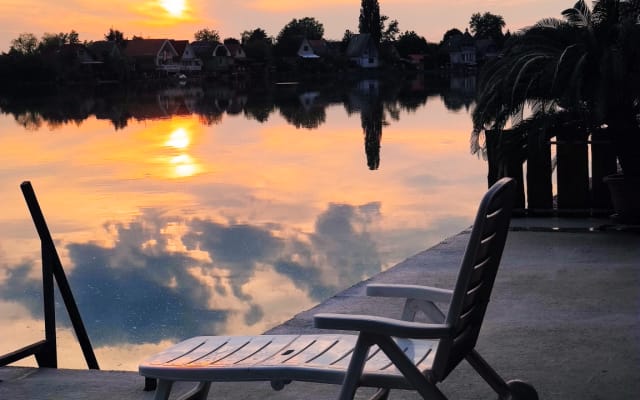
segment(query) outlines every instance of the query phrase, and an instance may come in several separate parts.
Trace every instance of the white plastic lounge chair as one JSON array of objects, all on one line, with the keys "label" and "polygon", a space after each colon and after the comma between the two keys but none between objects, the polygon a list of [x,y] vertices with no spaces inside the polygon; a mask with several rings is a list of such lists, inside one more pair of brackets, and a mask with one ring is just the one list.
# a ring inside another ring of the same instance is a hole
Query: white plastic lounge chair
[{"label": "white plastic lounge chair", "polygon": [[[505,382],[474,349],[484,316],[506,239],[515,191],[515,181],[504,177],[490,188],[483,198],[477,214],[454,291],[414,285],[373,284],[367,287],[367,295],[406,298],[401,320],[364,315],[318,314],[314,317],[315,327],[354,332],[358,335],[348,334],[230,336],[205,336],[188,339],[144,361],[139,367],[139,373],[148,379],[158,379],[155,400],[167,400],[174,381],[191,381],[201,383],[180,399],[206,399],[212,381],[271,381],[272,387],[278,390],[294,380],[342,385],[339,400],[352,399],[358,387],[380,388],[372,398],[386,399],[390,389],[417,390],[424,399],[447,399],[437,386],[465,358],[502,399],[537,400],[537,393],[532,386],[521,381]],[[413,319],[418,311],[423,311],[432,323],[417,322]],[[444,313],[435,303],[449,303],[448,312]]]}]

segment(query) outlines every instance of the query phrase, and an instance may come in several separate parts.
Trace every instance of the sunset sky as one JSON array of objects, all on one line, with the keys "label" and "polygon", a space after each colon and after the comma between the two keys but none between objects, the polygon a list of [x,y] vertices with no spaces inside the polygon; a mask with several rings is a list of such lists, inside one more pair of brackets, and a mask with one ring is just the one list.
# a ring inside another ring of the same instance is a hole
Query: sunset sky
[{"label": "sunset sky", "polygon": [[[128,37],[135,35],[152,38],[193,39],[193,32],[206,27],[217,30],[222,38],[239,37],[241,32],[259,27],[267,31],[270,36],[275,36],[293,18],[314,17],[325,26],[325,39],[341,39],[346,28],[357,32],[360,0],[326,0],[315,2],[307,2],[296,0],[253,0],[237,1],[207,0],[142,0],[138,1],[122,0],[99,1],[93,0],[0,0],[0,52],[8,51],[12,39],[25,32],[33,33],[39,38],[46,32],[56,33],[76,30],[80,35],[80,40],[101,40],[110,27],[120,30]],[[561,11],[573,5],[575,1],[567,0],[384,0],[380,2],[381,14],[398,20],[401,31],[412,30],[425,37],[430,42],[439,42],[445,31],[451,28],[466,29],[472,13],[488,11],[503,16],[509,30],[516,31],[546,17],[558,17]]]}]

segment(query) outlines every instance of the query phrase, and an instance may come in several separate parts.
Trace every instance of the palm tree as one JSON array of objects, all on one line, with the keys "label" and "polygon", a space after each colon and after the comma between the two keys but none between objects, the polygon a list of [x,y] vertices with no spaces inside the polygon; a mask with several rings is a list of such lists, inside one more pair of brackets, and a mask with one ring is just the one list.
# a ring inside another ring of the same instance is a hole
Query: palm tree
[{"label": "palm tree", "polygon": [[[475,130],[489,129],[502,130],[510,120],[513,126],[512,132],[518,141],[533,133],[552,136],[559,130],[569,130],[585,136],[599,129],[608,133],[616,149],[620,166],[627,176],[640,176],[640,45],[640,0],[595,0],[591,9],[583,0],[578,0],[573,7],[562,12],[563,19],[545,19],[511,38],[502,56],[486,66],[481,73],[476,105],[472,113]],[[524,114],[531,114],[525,119]]]}]

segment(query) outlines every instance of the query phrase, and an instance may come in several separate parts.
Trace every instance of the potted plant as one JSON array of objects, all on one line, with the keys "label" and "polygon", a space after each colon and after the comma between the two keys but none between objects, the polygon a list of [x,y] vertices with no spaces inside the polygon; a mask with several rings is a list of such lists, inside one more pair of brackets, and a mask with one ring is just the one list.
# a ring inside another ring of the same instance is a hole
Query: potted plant
[{"label": "potted plant", "polygon": [[631,210],[615,210],[626,220],[640,220],[640,201],[627,198],[640,193],[640,45],[640,0],[596,0],[591,9],[583,0],[579,0],[572,8],[563,11],[563,19],[545,19],[511,37],[501,56],[485,66],[480,75],[476,105],[472,113],[475,131],[484,129],[501,130],[510,120],[512,124],[510,131],[524,138],[528,135],[551,135],[560,131],[583,132],[585,137],[597,131],[602,132],[612,143],[617,156],[619,173],[606,179],[611,186],[612,195],[620,194],[628,197],[621,200],[613,199],[614,207],[630,204]]}]

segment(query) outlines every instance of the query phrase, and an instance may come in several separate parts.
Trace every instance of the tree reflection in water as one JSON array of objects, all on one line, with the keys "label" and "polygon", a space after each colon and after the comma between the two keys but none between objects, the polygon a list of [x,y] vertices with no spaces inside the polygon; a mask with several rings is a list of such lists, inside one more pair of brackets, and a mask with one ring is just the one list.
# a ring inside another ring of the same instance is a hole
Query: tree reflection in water
[{"label": "tree reflection in water", "polygon": [[475,94],[475,76],[454,76],[447,79],[417,77],[406,81],[368,79],[349,82],[324,82],[320,84],[308,84],[257,86],[250,89],[230,86],[154,87],[84,87],[77,90],[46,91],[27,94],[18,91],[0,92],[0,111],[13,115],[16,122],[28,130],[37,130],[45,126],[54,129],[69,124],[80,124],[86,119],[92,117],[109,120],[116,131],[126,128],[130,120],[141,120],[167,118],[178,116],[197,115],[203,124],[212,125],[221,122],[225,115],[241,114],[260,123],[267,123],[272,113],[279,112],[288,123],[300,129],[318,129],[325,123],[327,106],[342,105],[349,114],[359,113],[365,138],[364,145],[368,169],[375,170],[380,167],[380,152],[383,127],[388,124],[387,115],[393,120],[399,119],[399,110],[414,111],[425,104],[429,97],[440,96],[450,110],[469,109]]}]

